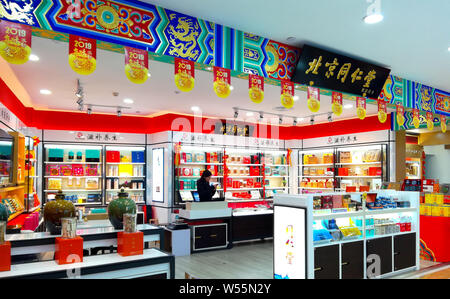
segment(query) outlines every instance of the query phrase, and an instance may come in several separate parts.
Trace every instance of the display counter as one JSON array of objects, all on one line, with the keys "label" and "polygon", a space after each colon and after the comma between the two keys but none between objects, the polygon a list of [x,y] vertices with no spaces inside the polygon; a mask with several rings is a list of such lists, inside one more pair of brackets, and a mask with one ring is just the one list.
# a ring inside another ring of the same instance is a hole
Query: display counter
[{"label": "display counter", "polygon": [[244,208],[242,209],[237,209],[233,210],[232,225],[232,242],[236,242],[256,240],[260,239],[273,238],[273,209],[260,209],[256,208],[252,209],[248,208]]},{"label": "display counter", "polygon": [[450,262],[450,249],[449,251],[450,243],[449,233],[450,231],[450,217],[422,216],[424,215],[420,216],[421,227],[420,232],[421,250],[421,254],[422,258],[436,262],[441,262],[443,263]]},{"label": "display counter", "polygon": [[274,206],[274,278],[313,278],[318,279],[379,278],[419,269],[419,192],[411,192],[387,190],[381,190],[376,192],[360,193],[327,193],[296,195],[280,195],[275,197]]},{"label": "display counter", "polygon": [[46,279],[67,278],[90,279],[106,279],[157,278],[168,278],[173,279],[175,276],[175,258],[171,255],[154,248],[150,249],[146,249],[142,255],[123,257],[118,254],[108,254],[84,257],[83,262],[79,263],[63,265],[58,265],[56,261],[49,261],[11,265],[11,271],[4,272],[0,272],[0,279],[14,278],[15,279]]}]

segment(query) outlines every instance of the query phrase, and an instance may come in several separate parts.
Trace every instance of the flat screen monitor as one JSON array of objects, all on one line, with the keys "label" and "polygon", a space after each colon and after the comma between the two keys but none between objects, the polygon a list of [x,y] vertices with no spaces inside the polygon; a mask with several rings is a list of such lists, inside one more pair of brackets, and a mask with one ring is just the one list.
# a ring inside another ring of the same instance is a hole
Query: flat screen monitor
[{"label": "flat screen monitor", "polygon": [[191,191],[193,197],[195,202],[200,202],[200,197],[198,192],[196,191]]},{"label": "flat screen monitor", "polygon": [[182,202],[193,201],[194,199],[192,193],[189,191],[179,191],[180,197]]}]

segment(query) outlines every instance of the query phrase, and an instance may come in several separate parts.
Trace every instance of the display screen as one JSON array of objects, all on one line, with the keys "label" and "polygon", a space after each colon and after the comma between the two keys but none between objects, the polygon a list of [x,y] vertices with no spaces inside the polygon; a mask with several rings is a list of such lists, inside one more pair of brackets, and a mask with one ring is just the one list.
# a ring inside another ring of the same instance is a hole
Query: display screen
[{"label": "display screen", "polygon": [[157,202],[164,202],[164,174],[165,176],[164,169],[164,148],[157,148],[152,150],[152,201]]},{"label": "display screen", "polygon": [[306,274],[306,210],[302,208],[280,206],[274,205],[274,279],[306,279]]},{"label": "display screen", "polygon": [[192,194],[195,202],[200,202],[200,197],[198,192],[196,191],[192,191]]},{"label": "display screen", "polygon": [[179,191],[181,200],[184,201],[192,201],[194,200],[193,197],[192,193],[189,191]]}]

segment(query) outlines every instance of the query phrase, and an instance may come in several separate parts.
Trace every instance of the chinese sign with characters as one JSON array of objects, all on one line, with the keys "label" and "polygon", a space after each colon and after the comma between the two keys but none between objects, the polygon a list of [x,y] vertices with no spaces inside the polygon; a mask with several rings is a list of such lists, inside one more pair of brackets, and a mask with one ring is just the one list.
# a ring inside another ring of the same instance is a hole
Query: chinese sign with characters
[{"label": "chinese sign with characters", "polygon": [[254,126],[244,124],[226,123],[226,121],[220,121],[216,123],[215,128],[215,134],[236,136],[249,137],[253,136]]},{"label": "chinese sign with characters", "polygon": [[293,82],[303,84],[334,90],[345,92],[377,99],[391,70],[385,68],[341,55],[310,46],[304,45]]},{"label": "chinese sign with characters", "polygon": [[331,137],[333,136],[328,137],[327,144],[330,145],[337,145],[348,144],[357,143],[358,141],[358,137],[355,135],[349,135],[347,136],[339,136]]},{"label": "chinese sign with characters", "polygon": [[91,132],[87,133],[81,132],[76,132],[75,135],[75,139],[81,141],[85,141],[106,142],[115,142],[119,141],[120,137],[116,135],[118,134],[112,133],[99,133]]}]

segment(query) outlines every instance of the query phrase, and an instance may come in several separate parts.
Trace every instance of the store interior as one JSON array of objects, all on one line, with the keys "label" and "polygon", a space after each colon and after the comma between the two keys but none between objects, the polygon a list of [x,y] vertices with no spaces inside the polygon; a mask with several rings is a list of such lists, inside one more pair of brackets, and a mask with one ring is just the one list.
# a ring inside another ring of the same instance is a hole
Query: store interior
[{"label": "store interior", "polygon": [[[19,276],[56,278],[65,275],[58,261],[61,257],[59,237],[67,231],[52,233],[51,213],[74,219],[77,237],[81,237],[81,267],[93,268],[92,278],[108,277],[98,265],[110,265],[111,269],[123,262],[121,233],[127,230],[124,214],[134,215],[134,234],[142,231],[143,247],[130,261],[130,268],[120,268],[120,277],[125,277],[135,270],[131,262],[138,261],[149,269],[137,276],[157,278],[371,278],[375,276],[400,278],[445,266],[450,260],[446,238],[450,221],[450,132],[442,132],[439,119],[432,120],[435,128],[427,129],[427,119],[421,115],[419,128],[394,129],[398,111],[395,104],[389,103],[382,122],[376,99],[368,99],[364,120],[358,117],[356,96],[344,94],[340,113],[335,113],[332,90],[320,90],[320,110],[313,113],[308,107],[308,86],[294,83],[293,108],[286,108],[280,101],[280,80],[264,78],[264,100],[259,103],[249,100],[249,74],[231,71],[230,96],[219,98],[213,87],[214,65],[195,62],[195,87],[189,92],[182,92],[174,82],[174,57],[150,53],[145,84],[131,83],[124,71],[124,46],[97,40],[95,71],[89,75],[81,75],[72,70],[68,62],[69,34],[35,28],[32,38],[32,51],[28,63],[12,64],[0,57],[0,190],[1,216],[8,215],[2,229],[7,233],[0,243],[10,243],[10,271],[0,270],[0,279]],[[207,169],[212,174],[210,182],[216,190],[208,203],[200,199],[197,183]],[[370,254],[381,256],[380,272],[371,273]],[[64,205],[63,212],[54,212],[53,203]],[[113,222],[120,209],[120,228]]]}]

